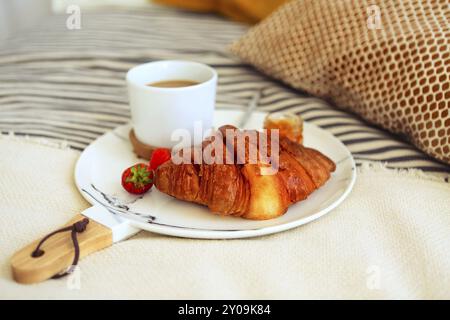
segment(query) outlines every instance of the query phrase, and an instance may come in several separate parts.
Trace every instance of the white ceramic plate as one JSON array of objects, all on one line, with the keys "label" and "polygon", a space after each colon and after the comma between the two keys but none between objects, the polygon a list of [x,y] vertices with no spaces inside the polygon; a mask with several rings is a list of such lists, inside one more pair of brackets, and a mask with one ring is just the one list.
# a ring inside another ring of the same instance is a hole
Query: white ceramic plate
[{"label": "white ceramic plate", "polygon": [[[131,221],[133,226],[153,232],[182,237],[217,239],[250,237],[270,234],[290,229],[312,221],[324,215],[340,204],[350,192],[356,179],[355,164],[351,154],[345,146],[331,134],[309,123],[304,123],[304,144],[322,152],[336,163],[337,168],[328,182],[305,200],[291,206],[286,214],[275,219],[260,221],[256,221],[233,217],[226,217],[213,214],[205,207],[199,205],[178,200],[160,192],[154,187],[143,196],[134,196],[121,189],[121,174],[124,169],[143,160],[137,158],[128,139],[129,125],[122,126],[100,137],[84,150],[78,161],[75,172],[76,184],[82,195],[92,204],[100,204]],[[229,110],[215,110],[215,126],[238,123],[243,115],[243,111]],[[254,129],[261,129],[266,113],[254,111],[245,128]]]}]

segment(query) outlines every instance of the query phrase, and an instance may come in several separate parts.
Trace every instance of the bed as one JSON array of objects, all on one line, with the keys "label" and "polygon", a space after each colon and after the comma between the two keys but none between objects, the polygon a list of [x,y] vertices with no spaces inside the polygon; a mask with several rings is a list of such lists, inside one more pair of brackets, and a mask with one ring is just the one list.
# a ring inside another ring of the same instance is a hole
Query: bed
[{"label": "bed", "polygon": [[[2,270],[0,274],[1,298],[79,299],[98,298],[214,299],[347,298],[395,299],[400,298],[450,298],[450,281],[449,228],[450,222],[449,167],[429,157],[401,138],[367,123],[357,116],[340,110],[327,102],[288,87],[265,76],[229,53],[228,46],[246,32],[248,26],[213,15],[194,13],[154,5],[144,8],[122,9],[107,7],[94,11],[82,10],[81,29],[66,29],[67,14],[52,15],[32,31],[21,33],[0,45],[0,170],[2,174],[0,224],[7,227],[0,232]],[[79,265],[82,272],[67,280],[51,280],[31,286],[19,285],[12,280],[9,265],[11,255],[32,241],[59,227],[88,206],[73,184],[73,168],[82,150],[98,137],[130,120],[125,74],[134,65],[161,59],[185,59],[208,63],[219,73],[217,108],[245,108],[257,92],[262,92],[257,108],[264,111],[290,111],[300,114],[305,120],[332,133],[348,147],[359,166],[356,184],[349,197],[330,214],[313,223],[272,236],[230,241],[183,239],[144,232],[84,259]]]}]

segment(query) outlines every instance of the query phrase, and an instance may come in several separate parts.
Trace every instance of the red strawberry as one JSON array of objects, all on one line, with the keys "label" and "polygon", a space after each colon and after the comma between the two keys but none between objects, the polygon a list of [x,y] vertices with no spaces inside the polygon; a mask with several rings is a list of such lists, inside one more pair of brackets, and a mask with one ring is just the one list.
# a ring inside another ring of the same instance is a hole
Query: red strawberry
[{"label": "red strawberry", "polygon": [[153,151],[152,156],[150,162],[150,167],[152,170],[156,170],[160,165],[171,159],[171,154],[169,149],[163,148],[158,148]]},{"label": "red strawberry", "polygon": [[153,183],[153,172],[148,165],[143,163],[139,163],[128,168],[123,172],[122,176],[122,180],[121,180],[123,188],[130,193],[135,194],[141,194],[146,192],[152,187]]}]

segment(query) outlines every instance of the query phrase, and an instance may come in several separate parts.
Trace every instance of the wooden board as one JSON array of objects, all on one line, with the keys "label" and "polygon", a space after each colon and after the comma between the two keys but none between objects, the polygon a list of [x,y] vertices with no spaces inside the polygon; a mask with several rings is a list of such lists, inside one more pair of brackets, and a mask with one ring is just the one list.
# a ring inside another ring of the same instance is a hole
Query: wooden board
[{"label": "wooden board", "polygon": [[[39,257],[32,257],[32,253],[35,249],[41,239],[35,241],[19,251],[12,257],[11,262],[13,277],[17,282],[29,284],[39,282],[50,278],[54,275],[63,271],[70,267],[73,261],[74,255],[74,249],[71,237],[71,231],[56,234],[45,241],[41,248],[45,253]],[[107,247],[112,244],[112,233],[110,229],[90,219],[85,231],[77,234],[80,250],[80,259],[89,254]],[[70,225],[85,218],[83,215],[79,214],[69,221],[66,226]]]}]

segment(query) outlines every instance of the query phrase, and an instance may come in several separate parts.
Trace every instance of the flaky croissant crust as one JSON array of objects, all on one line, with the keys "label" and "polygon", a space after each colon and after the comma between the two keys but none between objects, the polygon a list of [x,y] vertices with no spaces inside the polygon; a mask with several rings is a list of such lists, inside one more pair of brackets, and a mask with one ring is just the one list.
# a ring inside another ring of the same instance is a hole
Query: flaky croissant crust
[{"label": "flaky croissant crust", "polygon": [[[251,219],[263,220],[277,217],[285,213],[290,205],[305,199],[328,180],[336,167],[333,161],[318,151],[298,144],[284,137],[279,137],[279,149],[278,170],[276,174],[270,175],[261,175],[261,167],[267,165],[259,163],[249,163],[245,161],[241,164],[229,164],[194,164],[188,163],[176,164],[172,161],[168,161],[156,170],[154,182],[157,189],[178,199],[197,203],[208,207],[212,212],[222,215],[231,215]],[[236,144],[232,142],[227,145],[225,139],[222,142],[225,148],[236,148]],[[231,126],[223,126],[218,131],[233,130],[239,130]],[[205,148],[211,141],[205,140],[201,148]],[[270,153],[270,138],[267,147]],[[247,143],[245,148],[249,148]]]}]

